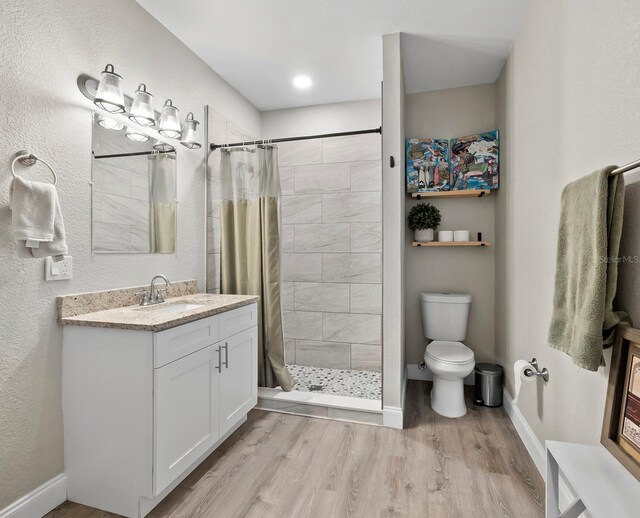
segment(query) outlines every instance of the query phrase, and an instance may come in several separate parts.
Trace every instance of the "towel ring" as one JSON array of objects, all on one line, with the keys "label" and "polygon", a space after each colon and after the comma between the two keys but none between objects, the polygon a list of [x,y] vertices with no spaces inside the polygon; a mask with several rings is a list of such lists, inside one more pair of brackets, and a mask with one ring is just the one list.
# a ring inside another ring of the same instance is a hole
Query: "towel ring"
[{"label": "towel ring", "polygon": [[22,165],[29,166],[33,165],[38,161],[43,163],[51,172],[54,180],[53,183],[54,187],[57,183],[57,176],[54,170],[50,164],[44,160],[32,154],[25,151],[20,151],[17,155],[13,160],[11,164],[11,172],[13,177],[17,178],[18,176],[15,171],[15,164],[18,160]]}]

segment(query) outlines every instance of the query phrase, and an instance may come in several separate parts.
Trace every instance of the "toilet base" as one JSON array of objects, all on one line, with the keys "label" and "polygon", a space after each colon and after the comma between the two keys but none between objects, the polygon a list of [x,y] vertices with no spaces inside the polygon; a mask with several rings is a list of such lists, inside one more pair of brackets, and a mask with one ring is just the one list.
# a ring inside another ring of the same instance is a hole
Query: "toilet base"
[{"label": "toilet base", "polygon": [[467,409],[464,398],[464,383],[462,378],[454,380],[444,379],[434,375],[433,382],[433,387],[431,393],[431,408],[437,413],[445,417],[453,418],[462,417],[467,413]]}]

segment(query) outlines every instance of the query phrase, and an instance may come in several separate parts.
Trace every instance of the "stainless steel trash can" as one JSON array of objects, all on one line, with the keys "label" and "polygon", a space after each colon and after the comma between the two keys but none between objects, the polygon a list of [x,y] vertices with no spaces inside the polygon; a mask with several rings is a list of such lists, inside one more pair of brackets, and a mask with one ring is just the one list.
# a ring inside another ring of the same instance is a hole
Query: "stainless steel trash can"
[{"label": "stainless steel trash can", "polygon": [[475,380],[474,403],[480,405],[491,407],[498,407],[503,405],[503,393],[502,389],[503,369],[500,365],[487,363],[478,363],[475,367]]}]

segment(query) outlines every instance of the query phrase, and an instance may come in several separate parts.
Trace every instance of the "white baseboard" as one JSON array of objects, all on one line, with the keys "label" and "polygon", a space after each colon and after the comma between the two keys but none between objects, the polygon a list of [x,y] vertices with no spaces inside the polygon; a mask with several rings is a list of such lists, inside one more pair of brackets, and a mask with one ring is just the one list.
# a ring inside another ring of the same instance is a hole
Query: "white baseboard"
[{"label": "white baseboard", "polygon": [[[539,441],[518,407],[513,401],[508,391],[504,387],[503,392],[503,406],[519,436],[543,479],[546,480],[546,447]],[[564,508],[574,501],[576,497],[574,492],[565,480],[561,476],[559,482],[559,499],[560,507]],[[581,516],[588,518],[590,515],[585,511]]]},{"label": "white baseboard", "polygon": [[[408,379],[413,380],[417,380],[432,381],[433,379],[432,373],[428,369],[420,369],[418,364],[408,364],[407,369]],[[464,379],[464,385],[474,385],[475,381],[475,376],[473,372]]]},{"label": "white baseboard", "polygon": [[383,406],[383,426],[392,428],[401,429],[403,428],[403,410],[399,407]]},{"label": "white baseboard", "polygon": [[48,481],[2,510],[0,510],[0,518],[38,518],[43,516],[65,501],[67,497],[66,475],[63,473]]}]

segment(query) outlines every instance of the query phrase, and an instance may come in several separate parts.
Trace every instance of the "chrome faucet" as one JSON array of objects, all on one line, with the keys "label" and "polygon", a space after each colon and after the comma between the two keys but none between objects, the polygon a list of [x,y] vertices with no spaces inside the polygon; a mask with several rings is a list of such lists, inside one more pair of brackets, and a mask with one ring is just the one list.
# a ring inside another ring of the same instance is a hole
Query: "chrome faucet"
[{"label": "chrome faucet", "polygon": [[[150,288],[148,293],[145,291],[136,293],[136,295],[141,296],[140,306],[144,306],[156,304],[165,302],[164,301],[163,293],[171,284],[167,277],[163,275],[156,275],[152,280],[150,284]],[[165,289],[156,288],[155,283],[157,279],[162,279],[165,283]]]}]

